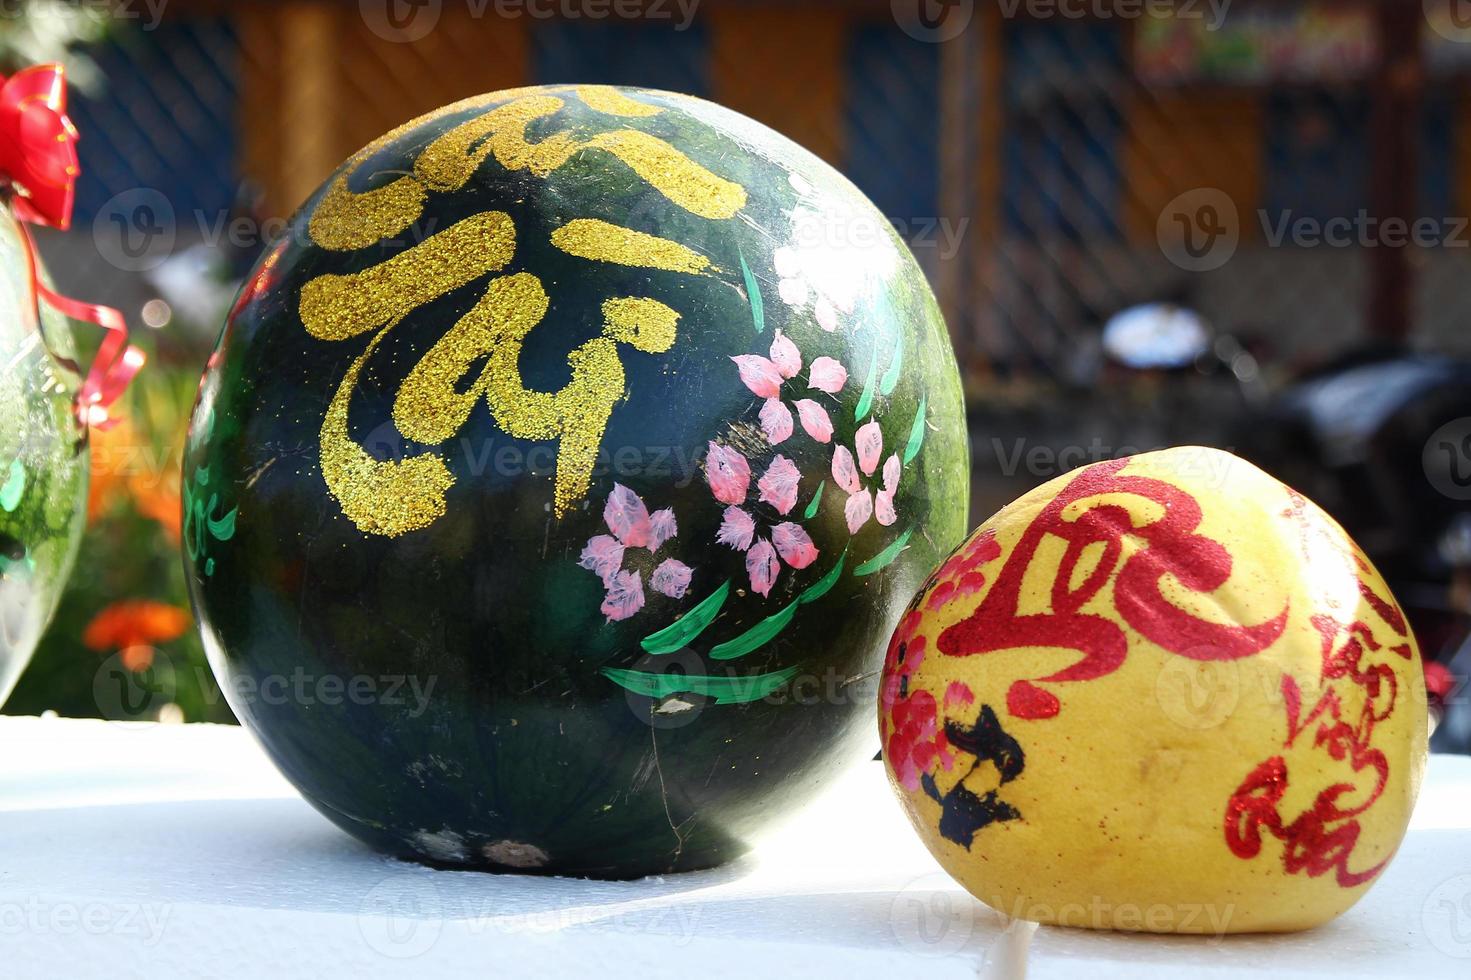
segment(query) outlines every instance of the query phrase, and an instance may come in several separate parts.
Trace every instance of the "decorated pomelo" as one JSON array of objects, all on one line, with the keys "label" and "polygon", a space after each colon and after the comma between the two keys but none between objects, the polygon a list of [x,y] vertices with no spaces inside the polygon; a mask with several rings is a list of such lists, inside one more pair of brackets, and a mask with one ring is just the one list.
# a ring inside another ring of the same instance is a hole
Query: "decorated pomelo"
[{"label": "decorated pomelo", "polygon": [[791,142],[740,115],[685,96],[601,87],[552,87],[507,91],[458,103],[407,124],[359,152],[313,197],[247,281],[202,382],[184,469],[189,579],[212,664],[236,712],[310,801],[351,833],[396,854],[447,864],[626,877],[710,865],[744,852],[751,838],[872,749],[873,678],[904,604],[964,532],[968,466],[959,382],[944,325],[921,271],[879,213],[845,179]]},{"label": "decorated pomelo", "polygon": [[73,402],[80,379],[75,369],[72,339],[66,319],[45,304],[38,304],[32,277],[29,249],[8,207],[0,205],[0,384],[0,704],[8,696],[52,616],[71,569],[85,524],[88,468],[85,432],[77,420]]},{"label": "decorated pomelo", "polygon": [[1426,760],[1426,708],[1419,652],[1402,612],[1363,553],[1321,509],[1246,462],[1218,451],[1192,446],[1091,465],[1033,490],[995,515],[943,564],[905,614],[891,642],[883,675],[880,720],[889,775],[908,816],[938,861],[977,898],[1010,916],[1073,926],[1192,933],[1298,930],[1325,922],[1349,908],[1379,877],[1404,835]]}]

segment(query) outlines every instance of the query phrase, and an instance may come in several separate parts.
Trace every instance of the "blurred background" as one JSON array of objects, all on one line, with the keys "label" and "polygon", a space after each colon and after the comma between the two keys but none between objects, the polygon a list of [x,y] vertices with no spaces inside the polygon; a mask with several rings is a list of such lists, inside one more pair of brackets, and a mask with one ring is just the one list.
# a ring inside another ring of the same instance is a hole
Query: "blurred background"
[{"label": "blurred background", "polygon": [[[0,0],[0,72],[52,59],[68,64],[82,165],[74,230],[39,234],[48,266],[64,292],[122,307],[151,354],[117,428],[95,435],[90,529],[69,594],[7,712],[128,716],[118,671],[152,691],[147,714],[167,720],[230,720],[190,626],[179,559],[179,449],[198,375],[239,282],[299,202],[359,146],[412,116],[474,93],[539,82],[600,82],[672,89],[716,100],[772,126],[829,160],[871,197],[911,244],[945,308],[969,395],[976,523],[1027,488],[1095,460],[1181,443],[1215,444],[1251,458],[1329,508],[1380,564],[1411,615],[1443,696],[1471,669],[1471,250],[1471,3],[1466,0],[380,0],[80,0]],[[1452,718],[1436,736],[1444,747],[1471,745],[1471,724]]]}]

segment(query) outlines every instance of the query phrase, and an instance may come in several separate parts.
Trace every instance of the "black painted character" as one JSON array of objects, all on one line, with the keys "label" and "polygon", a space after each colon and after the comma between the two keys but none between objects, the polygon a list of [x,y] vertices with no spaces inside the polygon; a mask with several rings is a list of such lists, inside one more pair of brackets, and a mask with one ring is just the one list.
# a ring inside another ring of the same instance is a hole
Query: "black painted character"
[{"label": "black painted character", "polygon": [[994,822],[1018,819],[1022,816],[1017,809],[999,798],[997,789],[980,795],[965,787],[964,782],[983,762],[990,761],[999,773],[1001,786],[1022,774],[1026,762],[1020,744],[1003,729],[993,709],[988,705],[982,705],[977,721],[971,728],[950,720],[945,725],[946,736],[953,747],[974,756],[970,769],[947,793],[941,793],[932,773],[923,774],[921,781],[923,791],[942,806],[939,829],[942,836],[969,849],[977,832]]}]

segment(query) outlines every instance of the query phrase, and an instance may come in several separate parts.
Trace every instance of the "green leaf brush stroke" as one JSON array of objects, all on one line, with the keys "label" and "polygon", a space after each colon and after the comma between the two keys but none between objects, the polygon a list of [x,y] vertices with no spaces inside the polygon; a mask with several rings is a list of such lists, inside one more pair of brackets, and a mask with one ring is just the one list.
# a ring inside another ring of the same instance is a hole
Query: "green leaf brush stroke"
[{"label": "green leaf brush stroke", "polygon": [[738,251],[739,261],[752,314],[755,331],[759,334],[764,332],[764,304],[759,284],[747,263],[743,254]]},{"label": "green leaf brush stroke", "polygon": [[667,654],[684,648],[702,633],[712,623],[723,607],[729,595],[731,582],[727,581],[670,625],[644,638],[640,644],[649,654]]},{"label": "green leaf brush stroke", "polygon": [[608,678],[631,692],[656,699],[661,699],[675,693],[694,693],[714,698],[717,704],[743,703],[758,700],[765,697],[785,684],[798,672],[795,666],[775,672],[745,677],[718,677],[699,675],[655,674],[605,667],[600,671]]},{"label": "green leaf brush stroke", "polygon": [[865,576],[878,571],[895,561],[906,546],[913,532],[912,527],[907,530],[897,539],[877,555],[857,567],[854,572],[855,576]]},{"label": "green leaf brush stroke", "polygon": [[906,466],[917,456],[921,449],[924,440],[926,429],[926,419],[927,395],[921,395],[920,401],[903,456],[903,462]]}]

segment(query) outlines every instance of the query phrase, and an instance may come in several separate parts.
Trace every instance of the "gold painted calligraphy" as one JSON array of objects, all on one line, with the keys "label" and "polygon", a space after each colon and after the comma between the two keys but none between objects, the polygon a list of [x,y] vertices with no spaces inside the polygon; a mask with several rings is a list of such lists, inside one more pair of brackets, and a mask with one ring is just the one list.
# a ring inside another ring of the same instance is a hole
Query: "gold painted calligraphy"
[{"label": "gold painted calligraphy", "polygon": [[[679,313],[655,298],[637,296],[613,297],[602,303],[603,331],[566,355],[572,378],[557,392],[527,388],[518,363],[524,340],[547,314],[550,299],[536,274],[494,275],[481,297],[414,365],[393,400],[393,424],[406,438],[432,448],[457,433],[483,397],[497,426],[513,437],[558,442],[552,509],[559,517],[587,493],[601,441],[615,405],[626,395],[626,377],[619,344],[647,354],[666,353],[676,342]],[[309,219],[310,236],[319,246],[339,252],[364,248],[401,234],[422,216],[430,193],[458,191],[491,157],[500,167],[545,178],[581,154],[601,154],[625,167],[674,206],[707,220],[730,220],[747,202],[744,188],[707,170],[661,138],[626,127],[582,137],[563,129],[531,141],[527,127],[555,116],[567,103],[550,89],[526,89],[459,102],[390,132],[360,152],[330,184]],[[490,211],[468,217],[375,266],[351,274],[318,276],[301,290],[300,313],[306,331],[318,339],[341,342],[372,331],[367,347],[350,363],[329,406],[320,431],[323,480],[348,517],[365,533],[394,536],[426,527],[443,515],[454,477],[441,455],[431,451],[397,460],[377,460],[350,436],[348,406],[367,360],[403,317],[443,295],[507,268],[516,252],[516,228],[508,213]],[[552,231],[551,244],[568,255],[592,261],[696,275],[709,271],[708,257],[680,243],[593,218],[575,218]],[[412,171],[370,191],[352,191],[348,181],[369,158],[423,123],[476,109],[480,111],[430,142],[415,159]],[[664,111],[606,86],[582,86],[575,93],[584,105],[602,115],[635,120]],[[466,386],[464,377],[483,360],[479,376]]]}]

